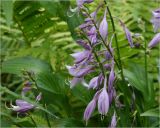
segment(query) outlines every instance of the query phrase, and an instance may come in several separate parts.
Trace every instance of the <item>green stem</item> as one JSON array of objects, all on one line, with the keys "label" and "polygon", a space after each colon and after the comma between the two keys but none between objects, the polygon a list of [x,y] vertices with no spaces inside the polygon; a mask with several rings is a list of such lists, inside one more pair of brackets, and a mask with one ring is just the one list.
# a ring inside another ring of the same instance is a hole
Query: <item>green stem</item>
[{"label": "green stem", "polygon": [[[35,84],[35,85],[39,92],[40,92],[40,90],[35,79],[27,72],[27,73],[30,78]],[[50,127],[51,128],[51,126],[48,115],[45,111],[44,114],[45,112],[45,117],[49,128]],[[47,109],[46,102],[44,98],[43,99],[43,106],[46,110]]]},{"label": "green stem", "polygon": [[29,116],[35,126],[36,128],[37,126],[37,125],[32,116],[28,113]]},{"label": "green stem", "polygon": [[[109,47],[105,42],[101,35],[97,26],[95,22],[87,11],[86,12],[87,16],[91,19],[92,19],[92,22],[95,27],[99,37],[101,38],[103,44],[106,48],[114,60],[118,68],[119,68],[119,67],[118,63],[114,57]],[[101,4],[101,6],[102,6],[102,5]]]},{"label": "green stem", "polygon": [[120,67],[121,73],[120,71],[122,79],[124,82],[125,84],[125,78],[124,77],[122,64],[121,59],[119,47],[118,43],[117,34],[115,32],[115,27],[112,15],[111,14],[109,7],[107,5],[107,10],[109,14],[111,21],[113,31],[115,34],[114,39],[115,37],[116,46],[117,50],[117,54],[119,65],[119,69]]},{"label": "green stem", "polygon": [[146,40],[145,42],[145,73],[146,85],[148,88],[148,77],[147,68],[148,70],[147,65],[147,47],[146,49],[147,45]]}]

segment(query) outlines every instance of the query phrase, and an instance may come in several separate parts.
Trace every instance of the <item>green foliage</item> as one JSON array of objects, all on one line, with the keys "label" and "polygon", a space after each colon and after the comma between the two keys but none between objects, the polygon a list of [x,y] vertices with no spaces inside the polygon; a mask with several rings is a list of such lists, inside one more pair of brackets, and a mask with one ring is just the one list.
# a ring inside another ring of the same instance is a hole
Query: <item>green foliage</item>
[{"label": "green foliage", "polygon": [[[83,17],[76,12],[72,17],[68,16],[70,6],[74,9],[76,1],[70,1],[53,0],[45,1],[40,0],[34,1],[6,1],[2,0],[2,5],[0,22],[1,36],[1,56],[2,66],[1,70],[2,78],[2,86],[0,89],[0,93],[2,94],[1,105],[2,111],[1,113],[2,127],[34,127],[34,123],[29,116],[17,118],[17,115],[10,110],[6,109],[5,103],[9,106],[10,101],[14,101],[18,98],[23,99],[37,106],[39,108],[30,113],[38,127],[47,127],[47,122],[44,115],[44,112],[48,114],[52,127],[84,127],[85,123],[83,120],[83,113],[88,103],[93,98],[94,91],[89,91],[86,87],[79,85],[72,89],[69,88],[69,83],[70,77],[65,67],[73,62],[69,54],[80,50],[80,47],[73,41],[80,37],[76,32],[76,27],[83,21]],[[116,72],[117,78],[116,86],[117,94],[124,107],[117,109],[118,122],[117,127],[154,127],[159,126],[159,111],[158,107],[159,101],[159,88],[157,76],[158,72],[158,48],[153,49],[147,53],[148,64],[147,62],[148,70],[148,86],[146,83],[146,73],[144,67],[145,54],[143,48],[146,41],[147,45],[154,35],[150,21],[151,15],[151,11],[156,8],[156,2],[152,1],[143,2],[145,0],[109,0],[107,2],[111,10],[112,15],[121,19],[132,32],[132,36],[136,33],[141,33],[142,35],[137,38],[133,37],[134,43],[140,43],[142,47],[131,49],[129,47],[123,31],[115,17],[116,30],[118,37],[118,41],[120,48],[121,58],[125,76],[130,86],[126,86],[121,80],[119,76],[119,71]],[[47,110],[42,104],[42,100],[40,103],[36,103],[28,97],[23,97],[20,95],[24,80],[23,71],[33,72],[35,81],[43,95],[42,96],[47,106]],[[105,127],[109,125],[115,106],[113,105],[104,120],[102,122],[100,115],[98,115],[97,108],[87,125],[89,127]],[[93,12],[99,3],[99,0],[94,0],[96,1],[87,7]],[[109,23],[109,32],[111,32],[111,25],[108,15],[107,19]],[[99,18],[104,12],[102,10],[97,13]],[[113,40],[113,46],[115,49],[115,43]]]}]

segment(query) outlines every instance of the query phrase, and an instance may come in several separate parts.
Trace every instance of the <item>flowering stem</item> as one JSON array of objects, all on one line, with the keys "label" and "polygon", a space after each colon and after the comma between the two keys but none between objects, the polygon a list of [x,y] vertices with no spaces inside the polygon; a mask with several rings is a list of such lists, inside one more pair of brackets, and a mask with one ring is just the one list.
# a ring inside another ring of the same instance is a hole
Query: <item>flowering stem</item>
[{"label": "flowering stem", "polygon": [[115,27],[112,15],[111,14],[109,7],[107,5],[107,10],[109,14],[111,21],[113,31],[115,34],[114,38],[115,38],[116,45],[117,51],[118,60],[119,64],[119,67],[121,71],[121,75],[122,79],[124,82],[125,84],[125,81],[123,71],[121,60],[120,58],[121,58],[120,56],[120,52],[117,38],[117,34],[115,32]]},{"label": "flowering stem", "polygon": [[104,77],[105,77],[105,74],[103,66],[99,59],[97,54],[92,45],[91,42],[85,34],[83,34],[88,41],[90,46],[91,48],[92,46],[92,51],[98,63]]},{"label": "flowering stem", "polygon": [[[86,12],[86,13],[90,19],[92,19],[92,22],[95,27],[98,34],[101,39],[103,44],[106,48],[112,57],[113,59],[114,57],[108,45],[107,45],[102,37],[96,24],[90,15],[89,15],[87,11]],[[115,62],[118,68],[120,68],[116,60],[114,59]]]},{"label": "flowering stem", "polygon": [[[35,79],[31,76],[33,75],[30,75],[27,71],[27,73],[29,77],[35,84],[35,85],[39,92],[40,92],[40,90]],[[48,127],[52,128],[51,127],[48,115],[45,111],[44,114],[45,112],[45,116],[48,126]],[[47,108],[46,103],[44,97],[43,99],[43,106],[46,110]]]}]

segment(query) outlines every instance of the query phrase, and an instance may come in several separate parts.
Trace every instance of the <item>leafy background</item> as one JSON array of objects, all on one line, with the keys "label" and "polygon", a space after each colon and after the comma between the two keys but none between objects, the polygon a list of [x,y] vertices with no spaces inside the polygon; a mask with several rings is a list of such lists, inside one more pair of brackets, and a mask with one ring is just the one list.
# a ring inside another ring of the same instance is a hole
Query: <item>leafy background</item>
[{"label": "leafy background", "polygon": [[[31,71],[35,73],[36,81],[43,94],[48,109],[43,108],[42,103],[38,104],[40,109],[34,110],[31,115],[39,127],[47,126],[47,124],[43,111],[47,112],[52,126],[57,127],[81,127],[85,126],[85,122],[83,120],[83,112],[87,104],[91,99],[94,92],[80,85],[79,85],[72,89],[69,88],[69,81],[71,78],[65,67],[67,65],[73,64],[73,60],[70,56],[70,54],[81,49],[75,42],[78,37],[76,33],[76,27],[83,22],[83,17],[77,13],[72,16],[67,15],[70,7],[74,8],[76,5],[76,1],[68,1],[52,0],[44,1],[40,0],[32,1],[24,1],[8,0],[10,1],[1,0],[1,16],[0,21],[1,37],[1,92],[1,127],[33,127],[34,125],[32,121],[29,117],[17,117],[16,113],[6,109],[5,105],[12,101],[20,97],[20,92],[23,86],[24,80],[22,70]],[[146,84],[144,65],[144,59],[145,51],[140,47],[130,49],[126,40],[122,29],[117,21],[115,20],[122,62],[125,76],[131,85],[129,86],[124,85],[120,79],[116,84],[116,89],[120,99],[126,106],[122,108],[117,108],[118,123],[117,126],[122,127],[126,126],[143,127],[152,127],[159,126],[159,81],[158,77],[159,63],[159,48],[157,47],[148,52],[147,56],[148,62],[148,87]],[[138,38],[134,38],[134,43],[139,43],[143,46],[151,40],[154,35],[152,26],[150,22],[151,16],[151,11],[159,7],[160,3],[155,0],[107,0],[113,16],[121,18],[126,25],[132,32],[132,34],[139,33],[142,35]],[[94,113],[87,126],[92,127],[104,127],[109,125],[114,108],[111,106],[110,111],[103,121],[97,111]],[[96,1],[88,6],[91,11],[94,11],[100,0],[94,0]],[[99,11],[98,16],[102,15],[103,11]],[[29,97],[26,100],[33,102]],[[133,95],[135,95],[135,100],[133,100]],[[110,29],[110,20],[108,20]],[[113,47],[115,43],[113,42]]]}]

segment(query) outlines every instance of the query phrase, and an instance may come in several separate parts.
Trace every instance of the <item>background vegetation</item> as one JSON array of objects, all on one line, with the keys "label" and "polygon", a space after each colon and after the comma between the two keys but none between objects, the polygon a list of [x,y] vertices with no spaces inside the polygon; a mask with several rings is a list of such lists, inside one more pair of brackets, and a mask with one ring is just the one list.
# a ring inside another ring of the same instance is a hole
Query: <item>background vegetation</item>
[{"label": "background vegetation", "polygon": [[[9,106],[10,101],[14,101],[20,97],[21,91],[25,81],[25,77],[23,71],[34,72],[34,76],[37,84],[43,94],[42,98],[44,98],[48,107],[45,109],[40,101],[39,108],[30,113],[37,124],[37,125],[42,127],[47,125],[46,119],[44,117],[44,111],[48,113],[51,125],[55,127],[81,127],[85,126],[85,122],[83,120],[83,113],[86,106],[93,96],[93,92],[80,85],[77,86],[71,90],[69,87],[70,76],[67,71],[65,66],[68,65],[73,64],[73,60],[70,56],[70,54],[81,49],[74,41],[79,38],[76,33],[76,27],[83,22],[83,16],[76,14],[70,17],[66,14],[69,12],[70,5],[73,9],[76,5],[76,1],[70,1],[52,0],[44,1],[40,0],[30,1],[10,1],[1,0],[1,8],[0,27],[1,31],[0,35],[1,41],[1,61],[2,65],[1,76],[1,123],[2,127],[13,127],[17,126],[22,127],[33,127],[34,125],[31,119],[27,116],[18,118],[16,113],[6,108],[5,105]],[[120,48],[122,64],[125,70],[125,76],[131,86],[125,86],[121,81],[117,82],[116,88],[121,102],[125,104],[125,107],[117,109],[118,121],[117,126],[152,127],[159,126],[159,81],[158,72],[160,64],[159,56],[159,48],[157,47],[148,52],[147,56],[148,78],[148,85],[146,84],[144,64],[145,53],[142,47],[137,47],[133,49],[130,49],[124,35],[123,31],[119,26],[118,22],[116,22],[116,29],[118,33],[118,40]],[[160,5],[157,0],[107,0],[113,16],[116,16],[123,20],[127,26],[132,32],[133,36],[136,33],[141,33],[140,37],[134,39],[134,43],[139,43],[143,46],[151,40],[155,34],[154,35],[152,25],[150,22],[152,15],[151,11],[159,7]],[[102,122],[100,116],[96,111],[90,120],[88,126],[100,127],[107,126],[110,122],[113,111],[113,107],[111,110]],[[95,0],[95,2],[89,5],[89,7],[93,12],[100,0]],[[24,100],[33,102],[29,97]],[[98,15],[100,15],[104,12],[99,12]]]}]

